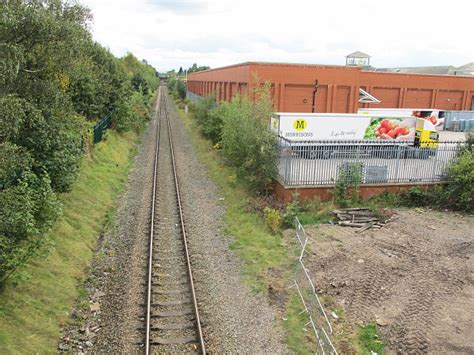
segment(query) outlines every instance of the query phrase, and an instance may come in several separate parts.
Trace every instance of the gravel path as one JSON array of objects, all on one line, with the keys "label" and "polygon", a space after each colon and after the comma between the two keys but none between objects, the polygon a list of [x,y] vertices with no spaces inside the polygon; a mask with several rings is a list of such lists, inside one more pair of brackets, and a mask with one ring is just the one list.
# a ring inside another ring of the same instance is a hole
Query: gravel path
[{"label": "gravel path", "polygon": [[[280,353],[287,352],[282,329],[273,324],[278,312],[270,306],[267,298],[262,295],[253,295],[249,287],[242,283],[242,262],[230,249],[232,238],[224,235],[221,217],[224,211],[219,202],[218,188],[209,180],[205,167],[198,161],[188,136],[170,99],[170,114],[177,165],[182,192],[183,206],[187,227],[194,278],[206,345],[209,352],[270,353]],[[67,329],[59,347],[69,351],[109,353],[135,353],[138,349],[137,344],[143,341],[143,326],[148,235],[151,200],[152,172],[156,138],[156,113],[144,135],[129,178],[127,189],[120,201],[116,219],[117,223],[115,230],[102,234],[86,285],[90,308],[78,307],[72,311],[73,319],[80,321]]]},{"label": "gravel path", "polygon": [[229,352],[252,353],[262,352],[277,353],[287,352],[283,339],[283,331],[275,326],[274,320],[276,313],[269,304],[267,298],[261,295],[253,295],[249,287],[242,283],[241,273],[242,267],[240,260],[230,249],[232,238],[224,235],[221,217],[224,211],[219,202],[219,195],[217,187],[209,178],[205,167],[199,162],[187,133],[172,103],[170,109],[170,117],[176,154],[178,174],[182,191],[183,206],[188,235],[197,295],[203,326],[204,336],[209,352]]}]

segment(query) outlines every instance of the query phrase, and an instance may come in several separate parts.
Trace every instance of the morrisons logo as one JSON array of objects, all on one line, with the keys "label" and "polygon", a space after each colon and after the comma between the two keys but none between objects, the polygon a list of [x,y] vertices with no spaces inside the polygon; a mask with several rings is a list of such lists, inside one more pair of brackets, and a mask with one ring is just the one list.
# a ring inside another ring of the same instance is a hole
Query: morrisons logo
[{"label": "morrisons logo", "polygon": [[307,126],[307,122],[303,119],[296,119],[293,124],[294,129],[298,131],[303,131]]}]

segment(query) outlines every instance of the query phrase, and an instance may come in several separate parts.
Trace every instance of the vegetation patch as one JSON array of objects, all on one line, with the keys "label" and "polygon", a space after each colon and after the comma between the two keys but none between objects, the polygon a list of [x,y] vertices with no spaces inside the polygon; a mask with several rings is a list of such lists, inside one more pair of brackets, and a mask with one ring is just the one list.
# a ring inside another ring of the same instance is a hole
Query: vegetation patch
[{"label": "vegetation patch", "polygon": [[379,355],[385,354],[383,342],[379,338],[377,331],[377,327],[375,323],[370,323],[360,328],[358,334],[358,342],[359,346],[358,353],[363,355],[376,353]]},{"label": "vegetation patch", "polygon": [[0,348],[7,353],[51,353],[55,351],[61,328],[69,319],[69,312],[74,303],[84,295],[83,288],[78,287],[84,276],[84,272],[90,262],[103,224],[110,209],[115,207],[115,202],[118,195],[124,188],[131,165],[131,159],[136,153],[137,133],[131,132],[122,135],[112,132],[106,136],[106,141],[98,144],[90,157],[85,157],[82,162],[79,176],[71,192],[58,195],[63,207],[63,215],[54,226],[47,238],[50,251],[47,257],[36,259],[28,264],[24,271],[32,278],[27,283],[15,278],[7,281],[0,295]]},{"label": "vegetation patch", "polygon": [[309,354],[314,353],[318,346],[315,341],[313,330],[307,326],[309,319],[307,314],[302,312],[302,307],[301,300],[297,294],[295,294],[289,297],[286,307],[286,316],[283,320],[287,335],[287,342],[290,352],[297,354]]},{"label": "vegetation patch", "polygon": [[156,70],[145,62],[139,60],[129,53],[122,58],[117,58],[108,50],[93,40],[89,29],[90,11],[74,1],[50,0],[46,1],[0,1],[1,24],[0,29],[0,171],[0,285],[34,257],[38,255],[47,242],[44,237],[61,213],[61,205],[56,194],[70,192],[78,176],[83,155],[91,150],[90,129],[102,118],[110,118],[108,126],[120,132],[132,130],[138,133],[150,117],[149,101],[159,83]]}]

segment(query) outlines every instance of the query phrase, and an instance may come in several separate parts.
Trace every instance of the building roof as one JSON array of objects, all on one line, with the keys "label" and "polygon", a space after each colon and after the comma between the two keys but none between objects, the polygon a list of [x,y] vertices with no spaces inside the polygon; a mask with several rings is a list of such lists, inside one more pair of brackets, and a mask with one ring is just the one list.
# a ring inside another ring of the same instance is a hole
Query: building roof
[{"label": "building roof", "polygon": [[454,69],[454,66],[447,65],[449,66],[432,66],[410,67],[406,67],[384,68],[377,68],[376,71],[390,72],[403,73],[430,74],[441,75],[445,74],[449,74],[452,69]]},{"label": "building roof", "polygon": [[474,62],[458,67],[452,66],[453,65],[439,66],[432,66],[410,67],[405,67],[383,68],[378,68],[374,71],[397,73],[408,74],[420,74],[443,75],[473,75],[470,73],[474,73]]},{"label": "building roof", "polygon": [[370,58],[371,56],[367,54],[360,51],[357,51],[347,55],[346,58],[348,57],[365,58]]},{"label": "building roof", "polygon": [[471,63],[468,63],[462,66],[455,68],[457,71],[474,71],[474,62],[469,62]]}]

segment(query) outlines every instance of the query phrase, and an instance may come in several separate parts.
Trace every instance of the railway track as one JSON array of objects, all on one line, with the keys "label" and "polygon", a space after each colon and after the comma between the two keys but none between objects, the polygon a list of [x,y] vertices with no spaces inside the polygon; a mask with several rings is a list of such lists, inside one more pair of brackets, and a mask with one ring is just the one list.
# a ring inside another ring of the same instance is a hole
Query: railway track
[{"label": "railway track", "polygon": [[186,237],[186,229],[184,223],[179,186],[174,155],[170,123],[168,115],[168,102],[167,93],[165,87],[159,87],[159,106],[157,130],[157,141],[154,165],[153,190],[153,197],[151,213],[151,224],[149,242],[149,250],[146,299],[145,353],[194,352],[206,354],[199,316]]}]

